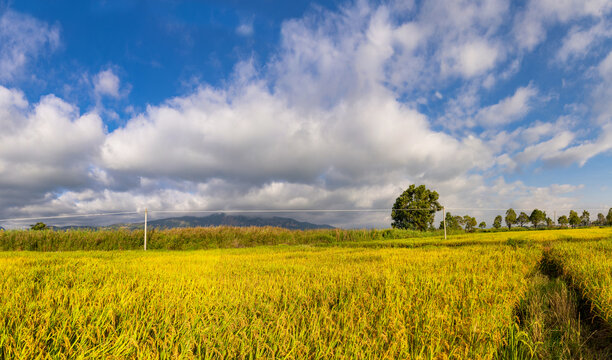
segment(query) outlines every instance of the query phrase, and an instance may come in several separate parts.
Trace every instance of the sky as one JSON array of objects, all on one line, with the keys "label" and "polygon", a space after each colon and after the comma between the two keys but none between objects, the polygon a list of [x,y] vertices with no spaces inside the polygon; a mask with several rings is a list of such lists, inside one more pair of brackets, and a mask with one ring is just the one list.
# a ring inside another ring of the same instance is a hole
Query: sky
[{"label": "sky", "polygon": [[[591,210],[592,216],[612,206],[612,4],[609,0],[373,1],[135,1],[0,0],[0,219],[144,210],[315,209],[389,209],[398,195],[411,184],[424,184],[440,194],[440,203],[456,214],[469,213],[489,222],[498,210],[462,210],[475,209],[537,208],[564,213],[570,208]],[[295,218],[346,227],[388,227],[390,213],[358,213],[295,213]],[[0,226],[18,226],[17,222],[3,221]]]}]

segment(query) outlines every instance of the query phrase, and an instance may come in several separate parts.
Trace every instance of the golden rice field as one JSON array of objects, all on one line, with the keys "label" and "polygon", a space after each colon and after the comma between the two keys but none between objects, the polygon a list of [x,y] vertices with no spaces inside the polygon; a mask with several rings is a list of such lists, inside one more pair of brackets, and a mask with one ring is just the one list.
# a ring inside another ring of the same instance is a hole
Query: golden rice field
[{"label": "golden rice field", "polygon": [[[553,246],[562,258],[579,260],[585,250],[598,267],[586,268],[584,278],[593,279],[593,299],[601,295],[600,307],[603,314],[610,310],[610,281],[612,228],[600,229],[510,232],[456,235],[445,241],[438,237],[415,239],[346,241],[327,244],[262,246],[247,248],[186,251],[138,251],[0,252],[0,359],[196,358],[349,359],[467,359],[524,358],[525,352],[517,351],[520,332],[517,326],[516,306],[528,293],[544,247]],[[569,260],[567,270],[574,269]]]},{"label": "golden rice field", "polygon": [[562,266],[564,275],[570,280],[572,285],[580,289],[592,304],[596,313],[600,315],[606,322],[612,325],[612,242],[607,240],[583,243],[564,243],[560,244],[554,248],[553,255]]}]

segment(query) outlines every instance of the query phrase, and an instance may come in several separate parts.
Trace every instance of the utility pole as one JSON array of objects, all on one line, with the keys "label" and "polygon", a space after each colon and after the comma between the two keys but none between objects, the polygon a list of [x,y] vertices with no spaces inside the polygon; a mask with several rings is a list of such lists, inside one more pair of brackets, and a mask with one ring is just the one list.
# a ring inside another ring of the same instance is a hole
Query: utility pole
[{"label": "utility pole", "polygon": [[444,232],[444,238],[446,241],[447,237],[446,225],[445,214],[445,207],[443,207],[443,216]]},{"label": "utility pole", "polygon": [[144,249],[146,252],[147,248],[147,217],[148,213],[147,208],[145,208],[145,212],[144,229]]}]

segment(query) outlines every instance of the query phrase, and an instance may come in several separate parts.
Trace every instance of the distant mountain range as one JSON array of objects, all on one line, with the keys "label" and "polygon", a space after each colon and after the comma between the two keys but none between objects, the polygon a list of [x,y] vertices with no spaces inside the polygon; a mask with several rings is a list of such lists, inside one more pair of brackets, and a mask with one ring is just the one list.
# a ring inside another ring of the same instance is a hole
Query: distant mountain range
[{"label": "distant mountain range", "polygon": [[[176,228],[199,227],[224,226],[245,227],[255,226],[260,227],[266,226],[279,227],[294,230],[325,229],[332,229],[335,227],[325,224],[315,224],[307,222],[302,222],[291,218],[279,217],[255,217],[240,215],[227,215],[223,213],[219,213],[204,217],[184,216],[149,221],[147,224],[148,228],[167,229]],[[124,228],[131,229],[143,229],[144,223],[139,223],[133,223],[115,224],[101,227],[89,226],[73,226],[53,227],[62,230],[78,228],[82,229],[85,228],[91,229],[95,228],[108,229]]]}]

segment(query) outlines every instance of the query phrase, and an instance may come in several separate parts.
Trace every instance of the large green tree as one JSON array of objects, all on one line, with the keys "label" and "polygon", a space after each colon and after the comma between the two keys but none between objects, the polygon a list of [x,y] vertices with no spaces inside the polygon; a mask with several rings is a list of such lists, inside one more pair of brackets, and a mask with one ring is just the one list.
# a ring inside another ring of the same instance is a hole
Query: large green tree
[{"label": "large green tree", "polygon": [[428,189],[423,185],[417,186],[412,183],[396,200],[392,208],[391,216],[393,221],[391,225],[393,228],[406,229],[425,231],[431,228],[433,223],[436,212],[442,210],[442,207],[438,201],[439,196],[437,192]]},{"label": "large green tree", "polygon": [[515,211],[511,208],[506,211],[505,221],[507,226],[508,226],[509,231],[511,229],[512,225],[516,224],[517,220],[517,216]]},{"label": "large green tree", "polygon": [[537,228],[539,224],[544,222],[546,219],[546,213],[541,210],[537,209],[534,209],[529,217],[530,222],[533,224],[534,228]]}]

